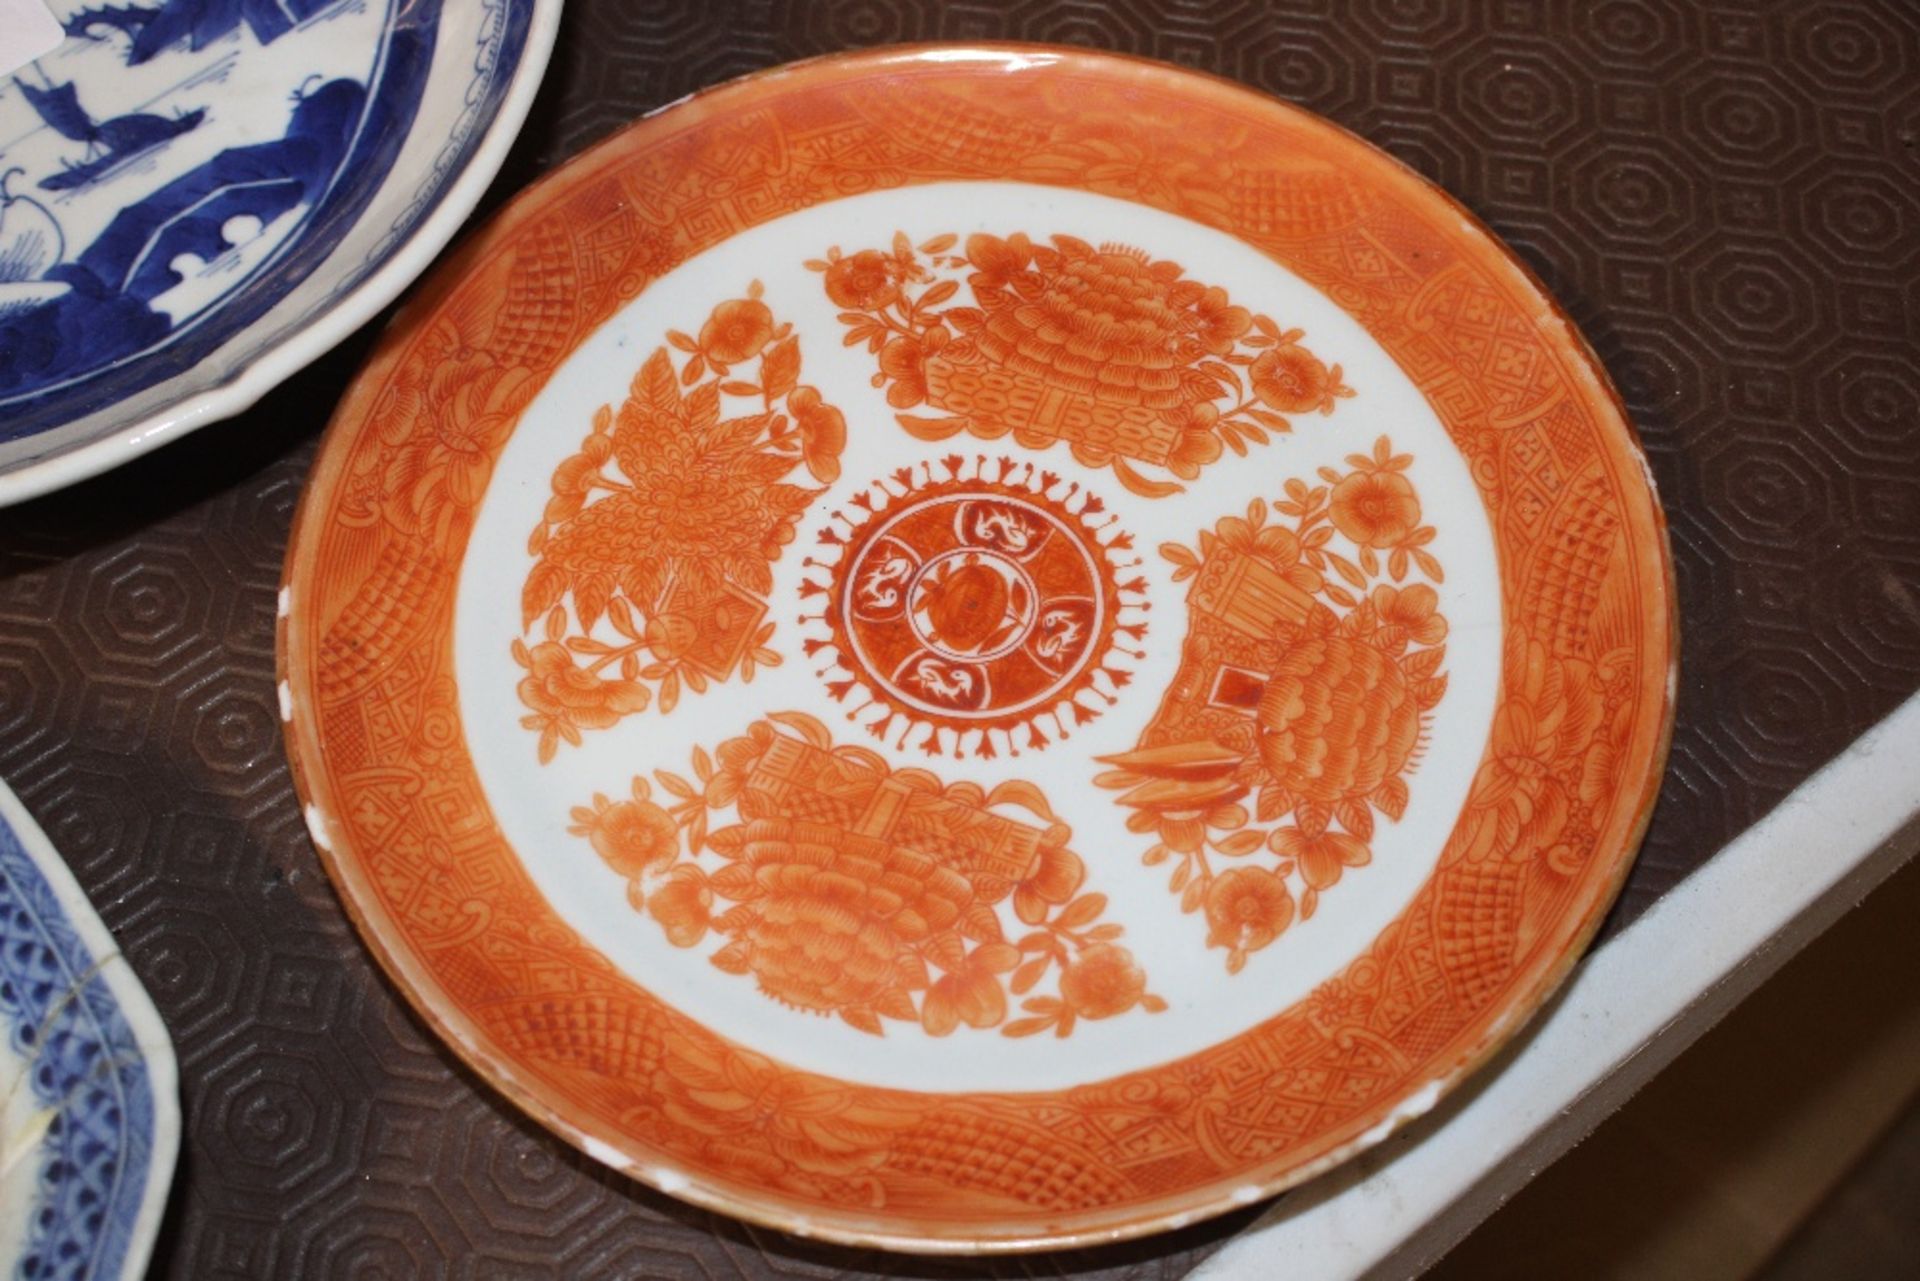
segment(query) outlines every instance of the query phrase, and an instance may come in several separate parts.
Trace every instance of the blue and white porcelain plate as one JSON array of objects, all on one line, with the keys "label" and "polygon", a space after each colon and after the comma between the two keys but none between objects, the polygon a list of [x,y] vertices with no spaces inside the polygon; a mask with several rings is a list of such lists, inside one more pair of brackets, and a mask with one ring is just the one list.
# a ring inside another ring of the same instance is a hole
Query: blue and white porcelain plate
[{"label": "blue and white porcelain plate", "polygon": [[39,0],[60,23],[66,38],[54,49],[0,77],[0,502],[22,498],[113,465],[183,429],[232,414],[371,315],[419,272],[469,213],[519,127],[550,50],[557,0]]},{"label": "blue and white porcelain plate", "polygon": [[104,1281],[142,1276],[171,1182],[180,1130],[176,1063],[167,1033],[149,998],[67,868],[10,790],[0,784],[0,1022],[6,1034],[0,1038],[0,1270],[19,1280]]}]

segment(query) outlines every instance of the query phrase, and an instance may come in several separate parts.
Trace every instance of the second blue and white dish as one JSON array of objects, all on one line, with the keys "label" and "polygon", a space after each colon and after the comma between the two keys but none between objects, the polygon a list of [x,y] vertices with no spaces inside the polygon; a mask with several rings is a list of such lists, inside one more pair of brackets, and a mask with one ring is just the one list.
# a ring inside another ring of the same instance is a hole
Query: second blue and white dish
[{"label": "second blue and white dish", "polygon": [[0,1263],[0,1271],[20,1281],[131,1281],[143,1275],[172,1179],[180,1128],[176,1062],[168,1035],[147,995],[60,857],[11,792],[0,784]]}]

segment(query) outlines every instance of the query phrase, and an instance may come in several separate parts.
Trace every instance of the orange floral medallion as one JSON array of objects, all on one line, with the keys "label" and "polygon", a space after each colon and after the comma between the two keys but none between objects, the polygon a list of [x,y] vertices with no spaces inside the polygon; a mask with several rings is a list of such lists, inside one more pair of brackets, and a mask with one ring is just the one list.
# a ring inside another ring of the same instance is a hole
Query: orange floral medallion
[{"label": "orange floral medallion", "polygon": [[[657,349],[639,369],[619,410],[603,404],[579,450],[559,464],[528,550],[538,557],[522,591],[523,628],[544,617],[544,638],[531,647],[516,639],[513,657],[528,672],[518,685],[526,727],[539,733],[538,758],[550,762],[561,740],[580,745],[582,729],[602,729],[656,701],[670,712],[683,686],[703,692],[709,680],[751,679],[756,665],[777,666],[782,657],[767,645],[775,627],[763,623],[772,568],[806,506],[821,492],[784,479],[802,467],[818,482],[835,479],[846,435],[843,415],[800,382],[800,344],[789,323],[777,325],[756,281],[745,298],[719,302],[695,338],[673,330],[668,340],[684,354],[677,366],[667,346]],[[746,401],[744,412],[723,416],[723,401]],[[593,634],[604,618],[610,639]]]},{"label": "orange floral medallion", "polygon": [[[1322,468],[1319,487],[1292,479],[1280,501],[1256,503],[1201,534],[1197,551],[1171,542],[1160,549],[1189,587],[1189,631],[1180,671],[1136,750],[1103,758],[1115,767],[1096,781],[1126,791],[1118,800],[1135,812],[1128,825],[1157,838],[1143,857],[1148,866],[1174,861],[1170,887],[1188,913],[1205,908],[1211,946],[1227,948],[1230,973],[1281,935],[1296,916],[1307,920],[1345,869],[1369,863],[1375,812],[1397,822],[1408,804],[1407,777],[1424,747],[1427,713],[1445,697],[1444,644],[1448,626],[1432,585],[1407,580],[1410,570],[1443,582],[1443,567],[1422,547],[1433,540],[1408,473],[1415,460],[1395,453],[1384,435],[1370,454],[1350,456],[1348,473]],[[1244,859],[1265,852],[1279,860],[1217,873],[1213,859]]]},{"label": "orange floral medallion", "polygon": [[1606,912],[1648,816],[1670,726],[1675,623],[1662,521],[1630,428],[1580,337],[1500,245],[1420,178],[1322,121],[1219,81],[1083,51],[946,47],[824,59],[714,90],[639,123],[542,180],[450,259],[396,323],[339,408],[296,521],[280,605],[289,753],[315,843],[370,946],[427,1022],[507,1098],[599,1159],[689,1201],[792,1231],[903,1249],[984,1252],[1114,1240],[1216,1213],[1310,1178],[1465,1081],[1556,987]]},{"label": "orange floral medallion", "polygon": [[[664,769],[654,773],[672,808],[654,804],[652,784],[636,776],[630,798],[573,809],[574,828],[629,885],[629,902],[648,911],[677,947],[693,948],[712,930],[730,940],[710,961],[729,973],[751,975],[764,995],[796,1008],[832,1014],[865,1033],[883,1034],[882,1018],[916,1024],[933,1037],[949,1035],[961,1024],[1020,1037],[1046,1030],[1068,1037],[1077,1021],[1166,1008],[1119,939],[1125,927],[1100,921],[1106,896],[1080,893],[1086,869],[1039,788],[1015,780],[986,791],[970,782],[948,786],[923,769],[893,769],[871,749],[834,745],[826,726],[808,715],[787,712],[754,724],[746,735],[692,754],[693,781]],[[1022,1017],[1008,1021],[1009,999],[1031,992],[1057,968],[1058,995],[1028,995]],[[709,830],[707,812],[729,810],[739,822]]]},{"label": "orange floral medallion", "polygon": [[[1354,395],[1337,363],[1329,367],[1301,343],[1306,334],[1230,302],[1226,290],[1186,278],[1180,265],[1125,245],[1090,243],[1061,233],[1040,244],[1025,235],[938,235],[916,246],[897,232],[888,251],[864,249],[845,256],[837,246],[807,265],[823,274],[826,294],[842,311],[848,345],[863,344],[877,357],[888,404],[901,410],[925,406],[945,416],[901,413],[896,421],[918,439],[938,442],[961,432],[1042,449],[1062,441],[1083,464],[1109,467],[1127,488],[1146,497],[1178,493],[1182,486],[1141,472],[1136,464],[1192,481],[1228,448],[1238,455],[1294,428],[1285,414],[1332,413],[1336,400]],[[952,304],[965,284],[968,302]]]},{"label": "orange floral medallion", "polygon": [[1028,462],[950,455],[917,471],[906,467],[860,494],[819,535],[821,543],[842,549],[826,581],[808,580],[802,594],[822,593],[830,643],[809,641],[806,652],[830,651],[841,674],[827,683],[836,700],[849,701],[855,690],[881,714],[866,725],[876,739],[914,740],[924,754],[999,755],[996,729],[1011,755],[1046,744],[1095,718],[1131,678],[1127,667],[1110,665],[1120,637],[1137,646],[1145,634],[1144,587],[1130,538],[1111,516],[1098,496]]}]

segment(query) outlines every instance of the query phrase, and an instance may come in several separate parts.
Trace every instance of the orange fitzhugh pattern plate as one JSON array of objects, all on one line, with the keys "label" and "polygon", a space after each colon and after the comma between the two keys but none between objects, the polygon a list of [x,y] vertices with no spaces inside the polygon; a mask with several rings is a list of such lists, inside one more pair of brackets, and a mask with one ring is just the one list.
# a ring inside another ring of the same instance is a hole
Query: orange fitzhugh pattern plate
[{"label": "orange fitzhugh pattern plate", "polygon": [[281,612],[288,738],[314,838],[368,941],[425,1017],[499,1089],[590,1154],[687,1199],[799,1232],[918,1250],[988,1250],[1112,1239],[1192,1220],[1303,1180],[1429,1106],[1507,1038],[1565,974],[1620,884],[1652,802],[1670,721],[1674,632],[1664,528],[1628,423],[1580,338],[1505,250],[1437,190],[1328,124],[1220,81],[1085,52],[956,47],[833,58],[723,87],[632,127],[541,182],[446,264],[385,340],[337,414],[296,524]]}]

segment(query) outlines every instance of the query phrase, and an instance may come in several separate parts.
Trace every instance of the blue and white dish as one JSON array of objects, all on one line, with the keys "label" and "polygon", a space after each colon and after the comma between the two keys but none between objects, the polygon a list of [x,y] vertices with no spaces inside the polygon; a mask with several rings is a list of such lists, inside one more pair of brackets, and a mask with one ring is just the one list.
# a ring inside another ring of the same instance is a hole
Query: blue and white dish
[{"label": "blue and white dish", "polygon": [[67,35],[54,50],[0,77],[0,503],[15,501],[107,468],[182,431],[233,414],[366,320],[422,270],[471,211],[523,120],[551,48],[560,0],[43,0]]},{"label": "blue and white dish", "polygon": [[6,1034],[0,1038],[0,1266],[10,1278],[103,1281],[142,1277],[172,1179],[180,1128],[176,1061],[165,1029],[149,998],[65,865],[10,790],[0,784],[0,1022]]}]

